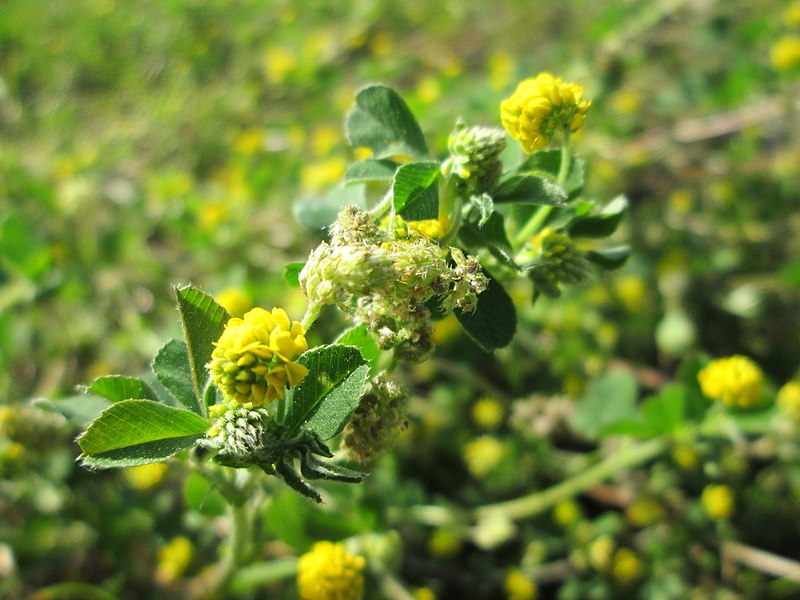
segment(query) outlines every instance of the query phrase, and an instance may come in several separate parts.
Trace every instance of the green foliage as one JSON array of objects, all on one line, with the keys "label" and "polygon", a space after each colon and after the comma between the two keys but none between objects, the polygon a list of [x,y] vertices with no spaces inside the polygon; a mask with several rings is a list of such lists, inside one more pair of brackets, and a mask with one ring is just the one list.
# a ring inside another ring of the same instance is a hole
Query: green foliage
[{"label": "green foliage", "polygon": [[439,173],[439,163],[429,161],[427,162],[414,162],[401,165],[397,170],[392,181],[392,204],[395,211],[408,221],[434,219],[438,216],[438,186],[436,185]]},{"label": "green foliage", "polygon": [[185,341],[174,339],[166,343],[158,352],[152,364],[152,369],[158,380],[179,403],[196,414],[203,415],[202,404],[196,393],[192,373],[187,346]]},{"label": "green foliage", "polygon": [[172,408],[151,400],[137,400],[118,401],[103,412],[87,429],[78,442],[82,451],[80,458],[84,465],[92,467],[118,467],[138,465],[161,461],[181,451],[192,447],[208,428],[208,422],[200,416],[185,410]]},{"label": "green foliage", "polygon": [[417,122],[407,105],[395,91],[383,85],[373,85],[360,90],[356,96],[356,106],[347,114],[345,128],[348,141],[353,148],[365,147],[371,150],[376,158],[381,159],[401,155],[419,159],[427,157],[428,153],[427,145]]},{"label": "green foliage", "polygon": [[314,432],[323,440],[329,439],[341,431],[350,415],[356,407],[361,394],[361,389],[366,380],[369,370],[364,359],[356,348],[334,344],[313,349],[304,354],[299,361],[312,373],[290,392],[287,398],[285,412],[281,418],[281,424],[289,437],[294,436],[301,428]]},{"label": "green foliage", "polygon": [[510,343],[516,331],[517,325],[516,313],[513,302],[497,279],[486,273],[489,280],[488,288],[479,295],[477,309],[473,312],[456,312],[459,323],[475,342],[484,350],[488,352],[504,347]]}]

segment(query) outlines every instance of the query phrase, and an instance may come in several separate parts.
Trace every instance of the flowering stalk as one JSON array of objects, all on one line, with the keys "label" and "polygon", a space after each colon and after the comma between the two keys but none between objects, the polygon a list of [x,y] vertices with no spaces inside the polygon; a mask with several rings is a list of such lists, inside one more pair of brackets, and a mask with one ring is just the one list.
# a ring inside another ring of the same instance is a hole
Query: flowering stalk
[{"label": "flowering stalk", "polygon": [[[553,205],[540,205],[517,235],[514,242],[515,249],[519,249],[523,245],[539,230],[549,217],[553,209]],[[560,164],[556,182],[560,187],[565,184],[569,171],[571,163],[571,140],[569,130],[565,128],[562,143]]]}]

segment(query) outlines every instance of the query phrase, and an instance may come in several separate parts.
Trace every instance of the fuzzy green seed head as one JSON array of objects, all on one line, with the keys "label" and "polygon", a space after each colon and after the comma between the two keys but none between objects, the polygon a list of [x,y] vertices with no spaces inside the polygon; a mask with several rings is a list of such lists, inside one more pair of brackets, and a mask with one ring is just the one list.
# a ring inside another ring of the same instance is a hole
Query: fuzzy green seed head
[{"label": "fuzzy green seed head", "polygon": [[536,236],[533,241],[534,259],[537,263],[530,276],[539,290],[550,297],[558,297],[560,293],[559,286],[575,285],[584,282],[589,276],[589,265],[584,253],[576,243],[565,233],[556,231],[551,228],[547,227]]},{"label": "fuzzy green seed head", "polygon": [[478,194],[492,191],[499,180],[502,170],[502,165],[498,156],[506,146],[505,132],[501,129],[478,126],[468,127],[460,120],[455,129],[450,135],[448,145],[450,155],[442,165],[442,171],[445,175],[454,176],[460,181],[465,191],[470,194]]},{"label": "fuzzy green seed head", "polygon": [[218,450],[220,454],[224,454],[245,457],[250,456],[262,446],[263,437],[266,421],[272,417],[266,408],[255,406],[251,403],[240,403],[233,400],[226,404],[217,404],[211,407],[210,412],[214,420],[212,426],[207,430],[205,438],[200,441],[201,445]]}]

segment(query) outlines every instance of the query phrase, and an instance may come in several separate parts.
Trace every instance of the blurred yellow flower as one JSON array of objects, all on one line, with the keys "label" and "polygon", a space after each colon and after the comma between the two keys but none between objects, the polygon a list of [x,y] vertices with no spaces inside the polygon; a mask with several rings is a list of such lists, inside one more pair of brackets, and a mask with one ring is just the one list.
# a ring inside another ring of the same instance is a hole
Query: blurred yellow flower
[{"label": "blurred yellow flower", "polygon": [[264,133],[260,130],[256,129],[248,129],[241,132],[236,138],[233,143],[233,149],[238,152],[245,155],[251,155],[263,148],[265,139]]},{"label": "blurred yellow flower", "polygon": [[171,583],[176,581],[181,578],[189,566],[194,554],[194,546],[188,538],[181,536],[174,538],[162,548],[159,553],[156,571],[156,580],[163,583]]},{"label": "blurred yellow flower", "polygon": [[635,314],[645,309],[647,304],[648,296],[648,290],[647,285],[643,279],[636,275],[626,275],[615,279],[615,288],[616,294],[626,311]]},{"label": "blurred yellow flower", "polygon": [[493,430],[498,428],[502,423],[505,412],[503,405],[495,398],[490,396],[483,396],[472,406],[472,420],[480,427],[487,430]]},{"label": "blurred yellow flower", "polygon": [[212,353],[212,359],[208,366],[214,382],[226,396],[243,404],[250,402],[256,406],[284,397],[286,388],[296,385],[308,375],[308,368],[293,361],[308,348],[304,329],[298,321],[291,321],[283,308],[273,308],[271,312],[261,308],[254,308],[241,318],[233,317],[228,322]]},{"label": "blurred yellow flower", "polygon": [[216,295],[216,300],[231,316],[241,318],[252,306],[252,297],[244,290],[237,287],[230,287],[225,289]]},{"label": "blurred yellow flower", "polygon": [[732,491],[730,487],[724,484],[716,485],[711,484],[705,487],[701,496],[701,503],[705,511],[712,519],[717,520],[728,519],[734,513],[734,499]]},{"label": "blurred yellow flower", "polygon": [[800,35],[790,34],[782,37],[775,42],[772,47],[770,53],[770,59],[773,66],[776,70],[783,71],[792,70],[800,66]]},{"label": "blurred yellow flower", "polygon": [[319,157],[326,156],[342,139],[342,132],[338,127],[328,124],[324,124],[317,127],[312,131],[310,141],[312,155]]},{"label": "blurred yellow flower", "polygon": [[698,373],[698,379],[703,393],[708,397],[732,407],[745,408],[756,406],[762,402],[764,381],[763,373],[757,364],[745,356],[736,355],[730,357],[713,360]]},{"label": "blurred yellow flower", "polygon": [[700,464],[700,459],[697,453],[691,445],[687,444],[677,444],[672,448],[671,455],[673,462],[681,469],[685,471],[691,471],[697,469]]},{"label": "blurred yellow flower", "polygon": [[661,503],[654,499],[646,498],[638,498],[626,508],[625,515],[627,520],[634,526],[643,528],[651,526],[661,521],[666,516],[666,512]]},{"label": "blurred yellow flower", "polygon": [[427,587],[417,587],[412,590],[412,595],[415,600],[437,600],[437,596],[433,590]]},{"label": "blurred yellow flower", "polygon": [[364,578],[362,574],[365,564],[365,558],[349,553],[342,543],[323,541],[315,543],[310,551],[300,557],[298,564],[298,574],[297,578],[299,597],[303,600],[356,600],[362,596],[364,585]]},{"label": "blurred yellow flower", "polygon": [[786,9],[783,14],[783,22],[789,27],[800,28],[800,1],[794,0]]},{"label": "blurred yellow flower", "polygon": [[301,179],[301,187],[307,193],[324,191],[339,180],[345,173],[347,166],[347,161],[342,157],[332,157],[330,158],[306,163],[302,170]]},{"label": "blurred yellow flower", "polygon": [[449,529],[445,528],[437,528],[432,534],[428,541],[428,551],[431,556],[439,558],[452,558],[460,552],[462,547],[462,540],[456,533]]},{"label": "blurred yellow flower", "polygon": [[417,97],[423,104],[434,104],[441,96],[441,86],[439,80],[433,76],[426,76],[418,81],[415,91]]},{"label": "blurred yellow flower", "polygon": [[489,75],[489,85],[492,90],[497,91],[503,90],[511,83],[515,67],[514,61],[512,56],[505,52],[495,52],[489,56],[486,67]]},{"label": "blurred yellow flower", "polygon": [[288,76],[297,66],[297,59],[293,50],[278,46],[267,48],[264,55],[263,70],[267,80],[273,84],[279,84],[284,82]]},{"label": "blurred yellow flower", "polygon": [[123,469],[123,474],[128,482],[133,488],[143,490],[153,488],[161,482],[167,470],[167,465],[164,463],[152,463]]},{"label": "blurred yellow flower", "polygon": [[580,505],[573,499],[568,499],[560,501],[556,504],[553,510],[553,519],[558,525],[564,528],[568,528],[578,523],[582,516],[582,511]]},{"label": "blurred yellow flower", "polygon": [[523,80],[512,95],[501,103],[501,118],[503,126],[513,138],[521,143],[524,151],[529,154],[548,145],[556,131],[577,132],[582,128],[585,116],[591,104],[591,100],[581,100],[583,89],[580,85],[573,83],[566,83],[548,73],[541,73],[535,77]]},{"label": "blurred yellow flower", "polygon": [[634,582],[641,578],[644,568],[642,562],[632,549],[626,548],[620,548],[614,555],[611,569],[612,575],[617,582],[623,585],[626,585]]},{"label": "blurred yellow flower", "polygon": [[519,569],[515,568],[509,570],[506,575],[504,583],[504,587],[507,600],[535,600],[538,595],[538,588],[534,580]]},{"label": "blurred yellow flower", "polygon": [[800,382],[796,381],[790,381],[780,388],[777,395],[777,404],[779,409],[785,414],[795,421],[800,421]]},{"label": "blurred yellow flower", "polygon": [[485,435],[477,438],[469,442],[464,449],[464,457],[466,465],[470,473],[475,477],[480,479],[483,478],[496,468],[502,459],[505,449],[503,443],[498,439],[491,436]]},{"label": "blurred yellow flower", "polygon": [[588,556],[591,566],[596,570],[600,572],[604,572],[610,567],[612,560],[612,554],[614,550],[615,543],[612,537],[608,535],[601,535],[591,542],[588,549]]}]

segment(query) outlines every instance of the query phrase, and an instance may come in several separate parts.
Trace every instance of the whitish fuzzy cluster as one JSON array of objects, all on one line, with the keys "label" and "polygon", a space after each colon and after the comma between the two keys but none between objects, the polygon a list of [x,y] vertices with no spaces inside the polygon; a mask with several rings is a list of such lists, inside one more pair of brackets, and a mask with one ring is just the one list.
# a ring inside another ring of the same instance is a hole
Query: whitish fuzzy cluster
[{"label": "whitish fuzzy cluster", "polygon": [[365,558],[349,553],[342,543],[323,541],[315,544],[309,552],[301,556],[298,562],[298,592],[301,600],[356,600],[362,596],[364,585],[364,578],[362,574],[365,564]]},{"label": "whitish fuzzy cluster", "polygon": [[505,132],[501,129],[477,126],[468,127],[460,120],[449,137],[448,146],[450,155],[442,165],[442,172],[446,175],[455,176],[466,193],[473,194],[490,193],[498,183],[502,170],[502,166],[499,155],[506,146]]},{"label": "whitish fuzzy cluster", "polygon": [[583,89],[580,85],[573,83],[566,83],[548,73],[541,73],[535,77],[523,80],[512,95],[501,103],[501,119],[503,126],[513,138],[520,142],[525,152],[529,154],[548,145],[556,131],[577,132],[583,125],[586,114],[591,104],[591,100],[581,100]]},{"label": "whitish fuzzy cluster", "polygon": [[210,409],[211,416],[215,419],[212,425],[206,432],[206,436],[200,443],[205,446],[218,450],[220,454],[245,457],[254,454],[262,445],[262,437],[265,429],[264,424],[270,416],[266,408],[255,406],[251,403],[242,404],[235,401],[231,402],[213,405]]},{"label": "whitish fuzzy cluster", "polygon": [[587,279],[589,272],[589,264],[582,249],[565,233],[556,231],[548,227],[541,231],[533,240],[533,249],[538,263],[535,268],[531,270],[530,275],[538,290],[550,297],[556,297],[560,296],[559,285],[571,285],[580,283]]},{"label": "whitish fuzzy cluster", "polygon": [[489,284],[476,257],[467,257],[457,248],[444,249],[426,237],[410,230],[406,238],[395,239],[372,223],[369,215],[352,206],[343,209],[331,230],[331,244],[324,242],[314,249],[299,276],[301,288],[312,306],[334,304],[359,323],[365,323],[381,349],[394,349],[398,357],[413,361],[421,360],[431,352],[433,328],[428,302],[438,296],[445,310],[473,311],[477,305],[477,297]]},{"label": "whitish fuzzy cluster", "polygon": [[382,373],[372,379],[368,388],[360,400],[359,404],[345,428],[342,446],[353,458],[363,463],[369,462],[377,455],[393,447],[401,431],[406,429],[408,425],[407,395],[396,384],[386,379]]},{"label": "whitish fuzzy cluster", "polygon": [[261,308],[255,308],[245,314],[243,318],[232,318],[228,321],[222,334],[215,346],[208,368],[215,384],[220,388],[228,399],[259,405],[284,397],[286,388],[294,386],[307,376],[308,369],[293,361],[308,348],[304,329],[298,321],[291,321],[283,308],[274,308],[271,312]]}]

